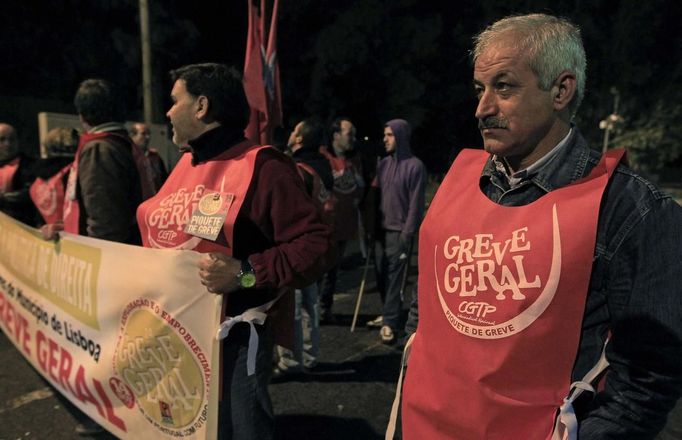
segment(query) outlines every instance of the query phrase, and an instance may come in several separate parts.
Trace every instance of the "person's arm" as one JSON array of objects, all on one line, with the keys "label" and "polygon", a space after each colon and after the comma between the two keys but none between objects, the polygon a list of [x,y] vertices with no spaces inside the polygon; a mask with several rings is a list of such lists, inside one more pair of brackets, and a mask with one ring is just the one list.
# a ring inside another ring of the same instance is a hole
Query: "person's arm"
[{"label": "person's arm", "polygon": [[[609,259],[607,272],[606,297],[611,324],[611,338],[606,353],[610,366],[606,376],[604,390],[598,393],[585,417],[580,423],[579,436],[580,440],[626,439],[652,439],[663,426],[667,415],[680,395],[682,386],[682,285],[680,281],[680,262],[682,258],[682,209],[672,200],[667,198],[652,202],[643,218],[629,230],[621,231],[623,240]],[[633,211],[633,219],[642,214]]]},{"label": "person's arm", "polygon": [[128,238],[135,213],[132,200],[135,199],[134,190],[140,182],[134,182],[136,167],[131,154],[126,154],[120,147],[106,142],[96,141],[85,146],[80,154],[78,176],[84,208],[87,215],[87,235],[93,237],[120,242],[125,242]]},{"label": "person's arm", "polygon": [[264,235],[271,237],[275,245],[261,252],[249,255],[248,258],[255,271],[257,282],[256,287],[266,287],[279,288],[285,286],[299,288],[307,286],[316,280],[335,262],[335,252],[331,226],[324,222],[319,209],[305,192],[302,181],[292,163],[283,159],[264,160],[251,189],[253,196],[251,201],[249,217],[259,226]]},{"label": "person's arm", "polygon": [[419,226],[424,211],[425,199],[426,173],[424,165],[419,161],[410,175],[409,187],[410,191],[409,198],[409,206],[408,211],[403,229],[400,235],[400,243],[404,250],[407,250]]}]

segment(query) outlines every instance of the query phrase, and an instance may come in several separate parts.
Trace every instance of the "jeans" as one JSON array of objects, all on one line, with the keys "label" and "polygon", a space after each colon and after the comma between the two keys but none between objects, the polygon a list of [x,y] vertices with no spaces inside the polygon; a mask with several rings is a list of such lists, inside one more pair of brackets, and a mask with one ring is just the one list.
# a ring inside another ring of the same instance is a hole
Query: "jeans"
[{"label": "jeans", "polygon": [[[295,290],[294,343],[293,351],[287,349],[282,347],[278,347],[278,351],[280,355],[280,369],[300,369],[302,366],[306,368],[311,368],[316,366],[319,349],[319,339],[320,335],[319,324],[318,290],[316,282],[304,288]],[[308,344],[304,343],[304,329],[303,310],[305,310],[308,316],[308,320],[310,338]]]},{"label": "jeans", "polygon": [[383,314],[383,324],[391,327],[395,331],[399,327],[402,308],[401,287],[404,272],[407,268],[408,258],[401,259],[400,257],[403,252],[399,240],[400,232],[396,231],[384,230],[382,236],[378,236],[375,244],[375,265],[377,284],[383,303],[382,316]]},{"label": "jeans", "polygon": [[274,415],[268,389],[268,385],[272,370],[271,366],[274,337],[271,326],[267,320],[263,326],[259,325],[255,326],[259,336],[258,349],[256,359],[256,373],[248,377],[246,369],[247,353],[250,330],[248,323],[236,324],[222,344],[222,397],[219,407],[218,438],[222,440],[266,440],[274,438]]},{"label": "jeans", "polygon": [[346,247],[347,241],[337,241],[337,260],[335,265],[327,272],[323,276],[319,284],[320,306],[323,311],[331,311],[333,304],[333,296],[335,292],[338,272]]}]

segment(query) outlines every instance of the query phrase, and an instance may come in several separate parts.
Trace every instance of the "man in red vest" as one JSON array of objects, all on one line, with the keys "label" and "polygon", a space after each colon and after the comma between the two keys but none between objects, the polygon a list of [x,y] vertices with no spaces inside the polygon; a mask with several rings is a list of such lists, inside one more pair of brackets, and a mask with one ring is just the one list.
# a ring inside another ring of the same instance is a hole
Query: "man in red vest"
[{"label": "man in red vest", "polygon": [[154,192],[158,191],[165,181],[168,175],[166,167],[163,160],[156,149],[148,147],[151,139],[151,133],[147,124],[141,122],[137,122],[132,124],[130,131],[130,136],[133,141],[142,151],[149,162],[150,167],[154,184]]},{"label": "man in red vest", "polygon": [[36,218],[36,213],[29,196],[28,189],[34,177],[32,171],[33,161],[20,152],[17,134],[14,127],[6,123],[0,123],[0,211],[26,224],[33,226]]},{"label": "man in red vest", "polygon": [[[206,63],[185,66],[171,72],[174,83],[171,93],[172,105],[167,114],[173,128],[173,142],[185,152],[158,193],[140,205],[137,215],[145,247],[194,250],[203,254],[197,271],[208,292],[222,295],[228,331],[222,333],[221,354],[222,391],[220,396],[218,438],[240,440],[268,440],[274,437],[274,416],[267,387],[272,370],[272,350],[276,339],[280,345],[293,331],[293,297],[288,290],[308,286],[328,268],[332,246],[331,227],[322,220],[319,208],[308,195],[292,161],[274,148],[255,144],[244,138],[244,130],[248,122],[249,109],[240,75],[235,69],[220,64]],[[253,321],[265,312],[269,316],[263,321]]]},{"label": "man in red vest", "polygon": [[329,135],[330,146],[323,146],[319,148],[320,153],[326,157],[331,167],[334,181],[333,187],[334,207],[334,232],[338,251],[337,264],[325,274],[320,284],[320,312],[322,323],[334,323],[334,317],[332,312],[333,298],[336,288],[338,269],[344,254],[347,242],[357,237],[359,215],[358,208],[363,192],[364,184],[360,159],[354,150],[356,128],[348,118],[341,117],[335,119],[330,126]]},{"label": "man in red vest", "polygon": [[403,390],[402,425],[404,439],[630,439],[652,439],[661,430],[682,389],[682,285],[679,280],[682,251],[682,210],[676,202],[621,163],[622,151],[609,151],[603,156],[591,149],[572,121],[584,94],[586,60],[579,29],[567,20],[542,14],[504,18],[477,35],[473,52],[475,90],[479,99],[476,113],[485,151],[462,150],[433,199],[419,233],[418,309],[413,307],[407,329],[414,331]]}]

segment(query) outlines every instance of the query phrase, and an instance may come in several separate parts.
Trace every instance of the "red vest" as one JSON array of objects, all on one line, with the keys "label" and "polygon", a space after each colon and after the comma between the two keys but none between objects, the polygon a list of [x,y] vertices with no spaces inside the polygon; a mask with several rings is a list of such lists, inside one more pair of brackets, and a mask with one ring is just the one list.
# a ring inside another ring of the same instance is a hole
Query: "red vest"
[{"label": "red vest", "polygon": [[17,157],[0,168],[0,194],[14,190],[13,189],[13,179],[19,167],[21,158]]},{"label": "red vest", "polygon": [[39,177],[30,185],[29,192],[31,199],[43,218],[46,224],[52,224],[63,219],[63,211],[65,188],[63,181],[64,175],[70,171],[72,164],[69,164],[54,175],[46,180]]},{"label": "red vest", "polygon": [[297,170],[302,179],[305,181],[304,177],[302,173],[308,173],[312,178],[312,190],[310,195],[317,204],[320,209],[321,214],[323,218],[328,224],[332,225],[335,217],[334,206],[331,195],[327,190],[317,172],[309,165],[302,162],[296,162]]},{"label": "red vest", "polygon": [[[196,250],[203,253],[215,251],[232,256],[234,224],[252,179],[256,157],[262,146],[253,146],[240,156],[226,159],[231,154],[229,150],[209,161],[192,166],[190,154],[184,154],[158,193],[140,205],[136,213],[144,247]],[[203,200],[217,194],[231,199],[221,233],[215,241],[200,238],[186,233],[185,228],[191,217]]]},{"label": "red vest", "polygon": [[64,201],[63,215],[64,219],[64,231],[75,234],[84,234],[80,229],[80,208],[77,195],[78,171],[80,155],[85,145],[94,140],[106,138],[113,142],[125,143],[130,146],[132,156],[137,168],[140,180],[142,196],[142,200],[149,198],[154,192],[150,166],[143,153],[129,138],[112,132],[104,132],[100,133],[86,133],[81,135],[78,148],[76,152],[75,159],[69,174]]},{"label": "red vest", "polygon": [[478,182],[488,154],[480,151],[464,150],[460,154],[439,189],[421,226],[419,241],[419,322],[408,364],[404,389],[402,421],[404,439],[452,439],[467,440],[522,439],[550,439],[556,413],[568,391],[581,332],[581,327],[591,271],[601,196],[623,152],[609,152],[586,178],[551,192],[525,206],[501,206],[489,200],[480,190]]},{"label": "red vest", "polygon": [[334,179],[333,197],[335,198],[334,202],[335,220],[334,228],[335,236],[337,241],[344,241],[355,238],[358,226],[358,208],[359,200],[361,196],[358,184],[358,177],[360,173],[359,165],[352,160],[332,155],[328,149],[333,147],[320,146],[319,152],[327,158],[331,166]]}]

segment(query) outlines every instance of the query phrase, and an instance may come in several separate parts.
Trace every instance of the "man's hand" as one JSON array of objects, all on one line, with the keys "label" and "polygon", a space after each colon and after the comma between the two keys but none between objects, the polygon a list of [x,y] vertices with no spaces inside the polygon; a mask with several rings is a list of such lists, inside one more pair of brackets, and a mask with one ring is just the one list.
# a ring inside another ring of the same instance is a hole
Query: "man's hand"
[{"label": "man's hand", "polygon": [[238,283],[237,276],[241,269],[241,262],[238,260],[224,254],[211,252],[201,257],[198,264],[201,282],[207,289],[210,293],[222,294],[234,292],[240,288]]},{"label": "man's hand", "polygon": [[406,254],[411,251],[410,250],[410,246],[412,241],[412,234],[402,232],[399,236],[399,248],[400,252]]},{"label": "man's hand", "polygon": [[40,229],[41,235],[44,240],[58,240],[59,236],[58,232],[64,230],[64,223],[61,221],[57,221],[59,222],[43,225]]}]

